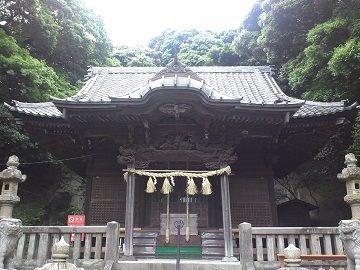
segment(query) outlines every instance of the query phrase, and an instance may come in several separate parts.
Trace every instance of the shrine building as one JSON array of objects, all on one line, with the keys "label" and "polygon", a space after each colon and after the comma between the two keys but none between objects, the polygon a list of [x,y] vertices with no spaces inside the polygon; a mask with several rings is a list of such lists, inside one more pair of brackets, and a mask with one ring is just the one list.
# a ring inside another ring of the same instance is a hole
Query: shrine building
[{"label": "shrine building", "polygon": [[[241,222],[248,222],[255,226],[278,226],[278,216],[274,192],[274,177],[284,176],[315,155],[328,138],[354,113],[355,104],[349,106],[345,101],[328,103],[307,101],[287,96],[274,80],[272,70],[269,66],[187,67],[175,60],[166,67],[90,67],[83,86],[77,94],[65,99],[54,99],[50,102],[38,103],[24,103],[16,101],[7,106],[21,122],[30,134],[42,138],[40,143],[58,142],[54,154],[73,148],[74,154],[91,154],[86,165],[86,189],[85,212],[88,225],[104,225],[114,219],[127,229],[137,228],[146,231],[155,231],[163,235],[173,221],[179,218],[191,223],[190,235],[199,235],[203,232],[220,229],[231,238],[229,229],[237,227]],[[162,192],[165,178],[172,191]],[[189,193],[189,182],[195,191]],[[204,192],[204,182],[210,191]],[[125,172],[127,181],[122,180]],[[211,176],[203,177],[208,172]],[[132,236],[125,241],[132,241]],[[128,255],[134,251],[128,250]]]}]

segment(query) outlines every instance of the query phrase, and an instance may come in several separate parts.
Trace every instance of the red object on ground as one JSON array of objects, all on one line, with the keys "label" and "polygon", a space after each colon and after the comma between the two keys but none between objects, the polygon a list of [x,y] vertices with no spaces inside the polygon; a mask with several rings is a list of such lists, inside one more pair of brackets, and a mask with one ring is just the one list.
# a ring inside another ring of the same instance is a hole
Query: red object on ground
[{"label": "red object on ground", "polygon": [[[85,215],[68,215],[68,220],[67,225],[70,226],[85,226]],[[71,237],[71,241],[72,243],[75,239],[75,234],[72,234]],[[84,241],[84,234],[81,234],[81,241]]]}]

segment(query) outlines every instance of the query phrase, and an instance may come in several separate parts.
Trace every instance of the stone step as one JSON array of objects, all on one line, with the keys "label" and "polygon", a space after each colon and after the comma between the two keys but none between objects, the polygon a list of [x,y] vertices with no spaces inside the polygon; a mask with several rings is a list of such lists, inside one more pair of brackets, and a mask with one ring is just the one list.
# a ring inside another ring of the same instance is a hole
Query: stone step
[{"label": "stone step", "polygon": [[155,251],[156,249],[158,232],[156,231],[138,231],[133,233],[133,253],[135,257],[142,258],[154,258],[155,256]]},{"label": "stone step", "polygon": [[[220,232],[204,232],[201,234],[202,246],[202,255],[203,259],[219,259],[223,258],[225,254],[224,247],[225,243],[224,242],[224,237],[223,232],[218,231]],[[235,237],[233,237],[234,253],[235,257],[238,253],[238,249],[236,243]]]},{"label": "stone step", "polygon": [[[181,246],[180,249],[180,258],[185,259],[194,259],[192,260],[201,259],[202,257],[202,248],[199,246]],[[177,254],[177,246],[157,246],[156,251],[156,258],[159,259],[175,259]]]},{"label": "stone step", "polygon": [[[196,235],[190,235],[189,240],[190,241],[186,241],[185,236],[181,235],[183,236],[180,236],[180,246],[197,246],[201,247],[202,245],[202,240],[200,236]],[[165,245],[172,246],[176,246],[177,244],[177,236],[175,235],[170,235],[169,239],[169,243],[166,243],[164,235],[161,235],[157,237],[157,245],[160,246],[167,246]]]}]

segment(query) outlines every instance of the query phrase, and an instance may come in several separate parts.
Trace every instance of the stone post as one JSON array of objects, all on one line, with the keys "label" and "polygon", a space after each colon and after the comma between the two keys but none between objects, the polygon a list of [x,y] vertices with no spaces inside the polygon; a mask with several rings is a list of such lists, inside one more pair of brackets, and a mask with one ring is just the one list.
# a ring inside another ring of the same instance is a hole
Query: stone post
[{"label": "stone post", "polygon": [[350,205],[352,213],[352,219],[360,219],[360,168],[356,165],[357,161],[354,154],[350,153],[345,156],[345,163],[347,167],[342,170],[343,171],[336,176],[341,181],[346,183],[347,193],[343,200]]},{"label": "stone post", "polygon": [[115,262],[118,260],[119,254],[119,231],[120,227],[118,222],[113,221],[108,223],[107,222],[106,234],[106,238],[105,257],[105,261],[111,261]]},{"label": "stone post", "polygon": [[254,262],[253,255],[252,231],[252,227],[250,223],[249,223],[244,222],[239,225],[239,249],[240,259],[241,269],[243,270],[250,269],[254,269],[253,262]]},{"label": "stone post", "polygon": [[23,175],[20,170],[16,169],[19,165],[19,160],[17,156],[14,155],[9,157],[7,164],[8,167],[0,173],[0,181],[2,182],[2,186],[0,196],[0,219],[5,218],[11,218],[14,205],[20,201],[20,198],[17,196],[18,184],[26,180],[26,175]]},{"label": "stone post", "polygon": [[52,250],[52,262],[47,264],[46,264],[40,268],[36,268],[33,270],[50,270],[54,269],[73,270],[85,270],[82,268],[78,268],[73,264],[66,262],[66,260],[69,256],[70,246],[64,239],[63,236],[57,243],[53,245]]}]

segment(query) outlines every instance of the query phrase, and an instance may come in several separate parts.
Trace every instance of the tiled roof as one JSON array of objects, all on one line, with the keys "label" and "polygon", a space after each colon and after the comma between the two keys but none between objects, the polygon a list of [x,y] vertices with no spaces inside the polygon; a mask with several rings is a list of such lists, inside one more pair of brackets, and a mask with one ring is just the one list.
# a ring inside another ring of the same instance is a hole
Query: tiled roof
[{"label": "tiled roof", "polygon": [[302,105],[300,109],[293,115],[293,118],[302,118],[318,116],[325,115],[329,115],[341,112],[352,109],[356,106],[356,103],[353,104],[347,107],[344,101],[338,102],[318,102],[306,101],[304,105]]},{"label": "tiled roof", "polygon": [[5,103],[5,107],[6,105],[10,110],[18,112],[23,114],[37,116],[43,117],[47,117],[62,118],[62,114],[52,102],[34,103],[25,103],[17,101],[13,101],[15,106],[11,106]]},{"label": "tiled roof", "polygon": [[[210,96],[211,99],[241,99],[243,103],[259,104],[292,103],[298,103],[302,101],[286,96],[277,86],[271,75],[271,68],[262,66],[256,67],[240,67],[190,67],[191,70],[198,75],[201,80],[191,78],[196,88],[200,88],[202,81],[205,89],[210,90],[214,90],[215,96]],[[162,86],[162,78],[152,81],[156,74],[164,68],[150,67],[117,67],[113,68],[103,67],[105,68],[98,67],[89,69],[89,78],[82,89],[77,95],[65,99],[71,102],[105,102],[113,99],[132,96],[132,94],[141,91],[143,95],[151,87],[153,88]],[[176,86],[185,86],[187,80],[187,76],[178,76],[175,83],[175,76],[171,77],[164,77],[165,82],[163,86],[167,87]]]},{"label": "tiled roof", "polygon": [[[269,105],[274,106],[278,104],[285,105],[297,104],[302,107],[294,114],[292,118],[301,118],[332,114],[351,109],[352,106],[346,107],[344,102],[337,102],[327,103],[306,101],[290,97],[284,94],[273,78],[270,67],[264,66],[208,67],[193,67],[185,68],[181,65],[177,72],[170,68],[148,67],[93,67],[88,70],[87,80],[81,90],[75,95],[64,100],[53,101],[56,102],[76,104],[87,103],[109,103],[124,99],[140,99],[150,91],[156,89],[171,89],[175,87],[183,89],[189,89],[198,91],[205,95],[211,100],[220,100],[238,101],[238,106],[245,105]],[[14,106],[6,105],[13,111],[30,115],[35,115],[45,117],[62,117],[61,113],[52,102],[40,103],[24,103],[16,101]]]}]

